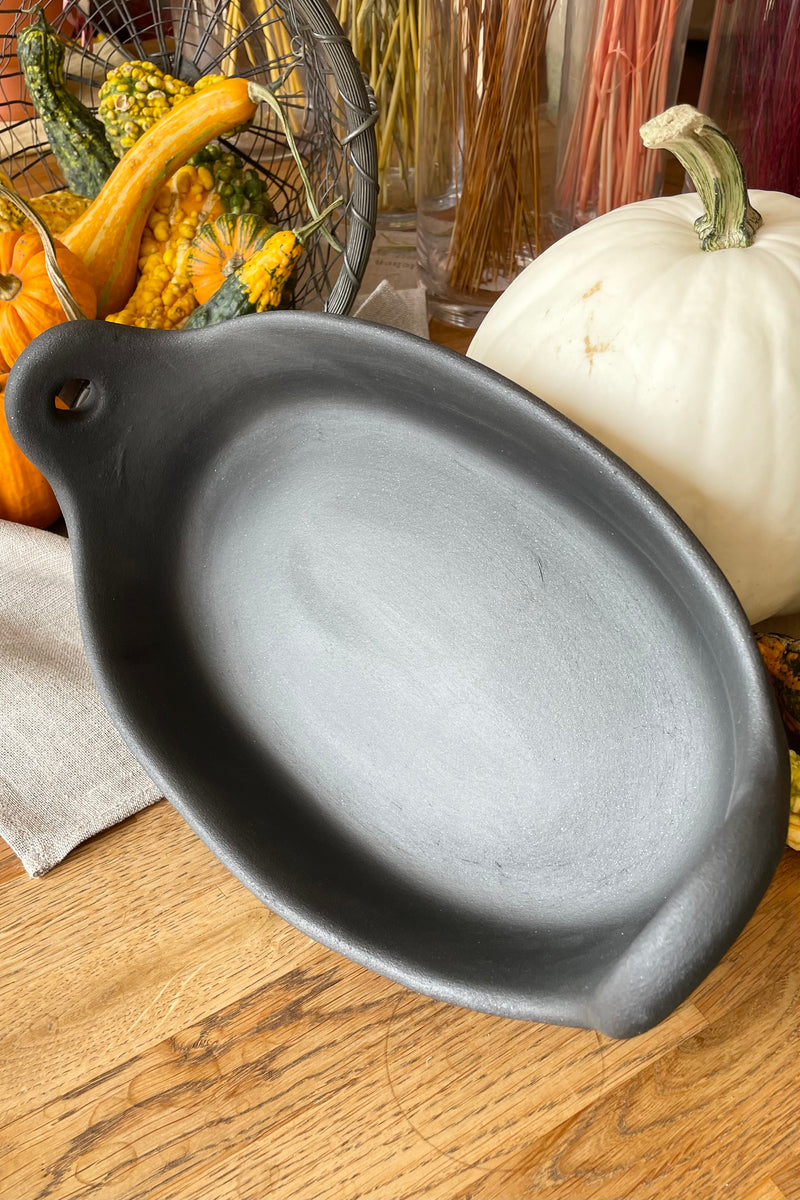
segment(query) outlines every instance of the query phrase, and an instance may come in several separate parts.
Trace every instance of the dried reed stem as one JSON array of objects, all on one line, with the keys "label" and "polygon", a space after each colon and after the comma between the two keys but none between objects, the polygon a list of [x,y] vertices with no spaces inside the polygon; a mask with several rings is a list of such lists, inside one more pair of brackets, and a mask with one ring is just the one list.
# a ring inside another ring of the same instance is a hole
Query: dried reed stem
[{"label": "dried reed stem", "polygon": [[533,259],[538,246],[541,199],[541,176],[538,129],[540,62],[555,0],[454,0],[449,18],[456,22],[456,39],[460,50],[453,90],[461,96],[451,114],[452,125],[447,131],[458,151],[460,184],[451,238],[448,264],[452,289],[464,293],[476,293],[489,281],[514,277],[518,263]]},{"label": "dried reed stem", "polygon": [[[227,0],[223,18],[223,51],[220,62],[220,69],[225,75],[240,74],[251,76],[262,73],[271,88],[279,89],[287,108],[290,122],[296,134],[302,132],[306,113],[305,83],[302,68],[280,8],[273,0]],[[263,49],[258,45],[263,39]]]},{"label": "dried reed stem", "polygon": [[734,140],[750,186],[800,195],[800,0],[748,0],[748,4],[727,4],[716,9],[699,104]]},{"label": "dried reed stem", "polygon": [[645,150],[637,133],[642,124],[666,108],[676,33],[681,14],[688,0],[598,0],[591,49],[558,180],[558,191],[562,207],[575,210],[579,221],[653,194],[659,158]]},{"label": "dried reed stem", "polygon": [[411,172],[416,164],[416,129],[417,128],[420,0],[338,0],[335,15],[347,34],[356,57],[367,76],[375,96],[379,117],[377,128],[379,184],[383,193],[386,175],[395,162],[409,189]]}]

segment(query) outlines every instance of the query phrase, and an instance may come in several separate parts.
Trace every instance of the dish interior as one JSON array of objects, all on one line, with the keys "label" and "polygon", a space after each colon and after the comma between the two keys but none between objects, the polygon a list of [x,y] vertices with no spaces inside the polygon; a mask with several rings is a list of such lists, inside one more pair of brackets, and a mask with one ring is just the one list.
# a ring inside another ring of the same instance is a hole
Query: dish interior
[{"label": "dish interior", "polygon": [[273,381],[268,404],[255,402],[222,448],[199,458],[181,529],[170,638],[186,659],[183,681],[204,694],[217,722],[276,785],[230,802],[287,872],[325,857],[337,863],[341,912],[366,878],[378,880],[386,904],[404,895],[435,911],[537,934],[561,930],[640,927],[702,853],[729,804],[733,753],[730,718],[719,675],[692,610],[624,520],[618,525],[580,482],[564,493],[564,465],[519,454],[498,431],[445,420],[427,408],[329,392],[305,382],[302,404]]}]

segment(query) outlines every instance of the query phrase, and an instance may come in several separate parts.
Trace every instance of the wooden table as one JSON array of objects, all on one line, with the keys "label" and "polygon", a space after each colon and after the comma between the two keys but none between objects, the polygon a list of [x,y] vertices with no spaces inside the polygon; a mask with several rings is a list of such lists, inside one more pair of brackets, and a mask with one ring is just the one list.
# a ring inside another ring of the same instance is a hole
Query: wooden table
[{"label": "wooden table", "polygon": [[[42,880],[29,880],[7,846],[0,851],[0,1198],[87,1197],[132,1200],[333,1200],[425,1198],[448,1200],[681,1200],[779,1200],[798,1196],[798,856],[787,850],[765,899],[732,950],[685,1004],[657,1029],[625,1043],[587,1031],[534,1025],[475,1014],[420,997],[320,947],[265,909],[219,864],[164,800],[81,847]],[[437,328],[433,336],[463,350],[469,337]]]}]

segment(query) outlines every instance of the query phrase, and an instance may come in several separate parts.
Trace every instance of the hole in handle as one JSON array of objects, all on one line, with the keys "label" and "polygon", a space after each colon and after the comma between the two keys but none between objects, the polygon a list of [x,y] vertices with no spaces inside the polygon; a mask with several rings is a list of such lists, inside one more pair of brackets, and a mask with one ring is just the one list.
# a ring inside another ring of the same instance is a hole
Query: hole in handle
[{"label": "hole in handle", "polygon": [[74,411],[89,406],[91,395],[91,381],[84,379],[72,379],[64,382],[59,388],[55,397],[55,405],[57,409]]}]

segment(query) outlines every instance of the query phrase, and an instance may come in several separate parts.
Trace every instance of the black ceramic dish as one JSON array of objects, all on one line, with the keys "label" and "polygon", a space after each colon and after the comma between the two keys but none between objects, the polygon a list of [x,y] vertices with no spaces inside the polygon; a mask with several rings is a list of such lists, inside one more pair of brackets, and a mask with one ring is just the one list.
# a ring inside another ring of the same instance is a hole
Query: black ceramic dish
[{"label": "black ceramic dish", "polygon": [[[412,337],[354,320],[283,312],[189,333],[149,332],[85,320],[38,336],[13,369],[6,397],[13,436],[53,482],[71,535],[84,639],[101,694],[136,755],[185,818],[227,866],[274,910],[324,944],[425,994],[488,1012],[633,1036],[664,1018],[717,962],[754,911],[782,852],[788,816],[787,755],[773,699],[746,619],[716,567],[668,507],[629,469],[549,408],[478,364]],[[72,378],[90,381],[76,410],[56,411],[53,396]]]}]

